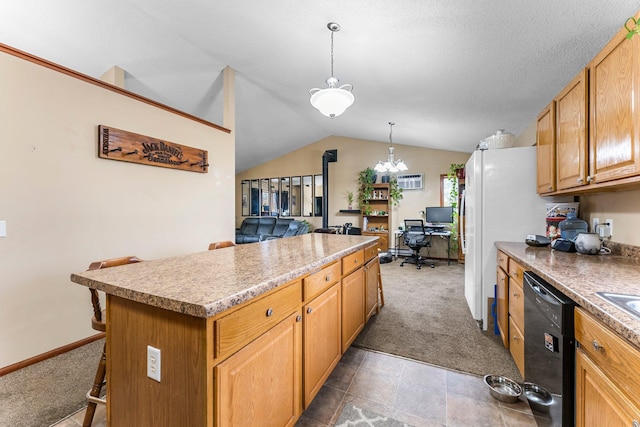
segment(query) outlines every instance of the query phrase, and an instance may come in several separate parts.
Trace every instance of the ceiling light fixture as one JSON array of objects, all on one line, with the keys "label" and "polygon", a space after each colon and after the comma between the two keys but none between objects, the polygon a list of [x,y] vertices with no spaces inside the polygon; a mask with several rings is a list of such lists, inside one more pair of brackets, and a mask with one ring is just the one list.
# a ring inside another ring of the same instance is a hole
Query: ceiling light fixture
[{"label": "ceiling light fixture", "polygon": [[352,105],[355,99],[352,93],[353,85],[347,84],[337,87],[339,80],[333,75],[334,69],[334,40],[334,33],[341,29],[340,25],[331,21],[327,26],[331,33],[331,75],[326,81],[329,87],[324,89],[314,88],[309,91],[310,95],[310,102],[312,106],[320,111],[324,115],[331,118],[334,118],[342,114],[346,109]]},{"label": "ceiling light fixture", "polygon": [[379,161],[374,168],[375,172],[386,173],[396,173],[400,171],[405,171],[409,169],[404,162],[400,159],[394,161],[394,148],[392,145],[392,128],[395,123],[393,122],[389,122],[390,128],[389,140],[390,142],[388,158],[386,162]]}]

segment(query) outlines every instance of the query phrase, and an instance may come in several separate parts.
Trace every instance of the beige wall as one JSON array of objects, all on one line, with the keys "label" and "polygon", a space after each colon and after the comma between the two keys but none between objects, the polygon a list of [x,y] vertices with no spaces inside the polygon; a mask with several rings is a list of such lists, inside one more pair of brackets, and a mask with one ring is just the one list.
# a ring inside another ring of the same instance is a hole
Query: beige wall
[{"label": "beige wall", "polygon": [[[211,241],[233,239],[234,213],[219,207],[231,205],[234,197],[235,144],[233,136],[202,124],[4,53],[0,53],[0,116],[2,120],[0,147],[0,219],[7,222],[7,236],[0,240],[0,368],[95,334],[90,327],[91,306],[87,289],[69,281],[70,273],[84,270],[94,260],[127,255],[150,259],[206,250]],[[97,127],[99,123],[181,144],[209,150],[210,173],[203,174],[101,159],[97,158]]]},{"label": "beige wall", "polygon": [[[236,176],[236,225],[240,225],[243,219],[241,215],[241,205],[240,182],[244,179],[269,178],[274,177],[316,174],[322,174],[322,155],[327,150],[338,149],[338,162],[329,163],[329,211],[328,222],[330,226],[343,224],[349,222],[360,225],[360,216],[341,214],[337,211],[348,208],[346,192],[353,191],[356,198],[353,208],[357,209],[357,173],[369,166],[373,167],[379,160],[386,160],[389,144],[378,142],[333,136],[321,140],[269,162],[248,170]],[[392,210],[392,226],[394,231],[405,218],[424,218],[422,212],[426,206],[440,206],[440,174],[447,174],[450,163],[465,163],[471,154],[457,152],[427,149],[395,144],[395,157],[404,160],[409,168],[406,174],[425,173],[424,189],[404,191],[400,205]],[[321,227],[322,223],[321,217],[305,217],[315,227]],[[437,256],[447,256],[439,242],[432,255]],[[379,175],[378,182],[382,179]]]}]

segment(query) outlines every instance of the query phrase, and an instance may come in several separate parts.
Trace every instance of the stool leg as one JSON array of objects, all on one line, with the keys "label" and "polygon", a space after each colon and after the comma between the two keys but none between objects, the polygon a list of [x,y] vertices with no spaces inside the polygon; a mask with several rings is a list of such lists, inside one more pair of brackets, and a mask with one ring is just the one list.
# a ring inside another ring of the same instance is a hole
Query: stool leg
[{"label": "stool leg", "polygon": [[[99,362],[95,377],[93,386],[89,394],[91,396],[98,397],[102,389],[104,383],[106,371],[106,341],[105,343],[101,358]],[[92,423],[96,408],[97,404],[94,402],[89,402],[88,404],[83,423],[83,427],[90,427]]]},{"label": "stool leg", "polygon": [[378,287],[380,298],[380,302],[378,310],[379,313],[379,308],[383,307],[385,303],[384,302],[384,295],[382,281],[380,273],[378,273]]}]

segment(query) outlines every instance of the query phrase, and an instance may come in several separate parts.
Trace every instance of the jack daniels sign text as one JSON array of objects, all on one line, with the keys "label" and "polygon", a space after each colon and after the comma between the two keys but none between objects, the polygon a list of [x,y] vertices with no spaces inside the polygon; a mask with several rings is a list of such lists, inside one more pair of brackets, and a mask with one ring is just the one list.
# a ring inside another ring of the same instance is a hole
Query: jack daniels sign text
[{"label": "jack daniels sign text", "polygon": [[208,152],[203,150],[153,138],[105,126],[99,124],[99,157],[102,158],[163,167],[204,173],[208,173]]}]

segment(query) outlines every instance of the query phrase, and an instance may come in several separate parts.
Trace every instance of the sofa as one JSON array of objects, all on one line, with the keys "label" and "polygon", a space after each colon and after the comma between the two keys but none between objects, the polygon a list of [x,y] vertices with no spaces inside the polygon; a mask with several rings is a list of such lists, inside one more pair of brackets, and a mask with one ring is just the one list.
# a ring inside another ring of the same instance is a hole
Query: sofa
[{"label": "sofa", "polygon": [[239,229],[236,230],[236,244],[241,244],[258,242],[271,239],[283,238],[308,233],[309,230],[307,224],[300,221],[296,221],[291,218],[261,217],[249,217],[244,219]]}]

